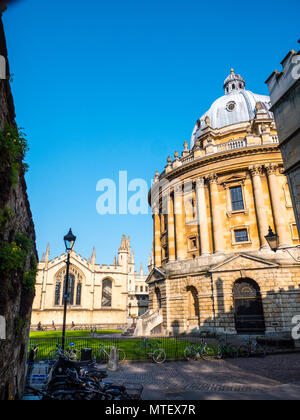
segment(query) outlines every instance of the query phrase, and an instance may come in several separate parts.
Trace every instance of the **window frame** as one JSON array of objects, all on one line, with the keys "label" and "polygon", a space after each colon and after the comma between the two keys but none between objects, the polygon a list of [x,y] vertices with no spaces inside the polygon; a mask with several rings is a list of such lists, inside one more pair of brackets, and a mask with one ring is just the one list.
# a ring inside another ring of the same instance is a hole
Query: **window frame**
[{"label": "window frame", "polygon": [[[232,246],[239,246],[247,244],[252,244],[252,241],[250,231],[250,226],[248,225],[238,225],[240,226],[235,226],[231,228]],[[247,232],[248,240],[246,241],[237,242],[236,239],[236,231],[246,230]]]},{"label": "window frame", "polygon": [[294,241],[298,241],[300,240],[300,236],[298,232],[298,236],[295,236],[294,233],[294,229],[295,227],[297,231],[298,229],[296,222],[292,222],[294,223],[290,223],[291,237],[293,242]]},{"label": "window frame", "polygon": [[[196,234],[192,235],[191,235],[187,237],[187,243],[188,251],[189,253],[197,251],[199,251],[199,243],[198,238]],[[191,244],[192,240],[196,240],[196,247],[192,247]]]},{"label": "window frame", "polygon": [[[244,211],[245,209],[245,205],[244,201],[243,190],[241,185],[237,185],[239,186],[233,186],[229,187],[230,192],[231,204],[231,208],[233,212],[237,212]],[[239,191],[238,195],[240,195],[240,199],[238,200],[234,200],[234,198],[233,194],[234,190],[237,191]],[[242,208],[234,208],[234,205],[238,203],[242,203]]]},{"label": "window frame", "polygon": [[[248,215],[249,213],[248,205],[246,197],[245,184],[245,179],[247,178],[241,178],[239,179],[231,180],[227,180],[222,183],[223,186],[226,191],[226,200],[227,210],[226,215],[227,213],[228,218],[230,218],[235,215],[241,214]],[[233,210],[232,205],[231,189],[241,187],[243,202],[244,208],[240,210]]]}]

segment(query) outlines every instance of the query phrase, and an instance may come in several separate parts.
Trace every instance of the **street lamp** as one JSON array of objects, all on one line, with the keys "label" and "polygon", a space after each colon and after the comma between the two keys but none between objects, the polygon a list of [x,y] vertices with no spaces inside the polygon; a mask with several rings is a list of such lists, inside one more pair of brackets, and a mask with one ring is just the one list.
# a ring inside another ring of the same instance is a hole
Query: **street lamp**
[{"label": "street lamp", "polygon": [[65,234],[64,240],[67,253],[68,252],[72,251],[76,240],[76,238],[72,232],[72,229],[70,229],[68,234],[66,236]]},{"label": "street lamp", "polygon": [[300,253],[299,256],[295,256],[291,251],[292,250],[300,250],[300,246],[299,245],[287,247],[280,247],[279,249],[279,236],[273,232],[271,227],[269,227],[269,233],[265,237],[271,249],[275,252],[277,252],[280,248],[280,251],[287,252],[298,264],[300,261]]},{"label": "street lamp", "polygon": [[70,257],[71,253],[73,250],[76,239],[76,238],[72,232],[71,228],[68,234],[64,236],[64,240],[67,254],[67,262],[66,260],[67,267],[65,283],[64,292],[64,314],[63,323],[62,344],[62,350],[64,351],[65,347],[65,343],[66,323],[67,307],[69,296],[69,279],[70,261]]},{"label": "street lamp", "polygon": [[271,249],[275,252],[277,252],[279,245],[279,239],[278,235],[273,232],[271,227],[269,227],[269,231],[268,235],[265,236],[265,238],[267,241]]}]

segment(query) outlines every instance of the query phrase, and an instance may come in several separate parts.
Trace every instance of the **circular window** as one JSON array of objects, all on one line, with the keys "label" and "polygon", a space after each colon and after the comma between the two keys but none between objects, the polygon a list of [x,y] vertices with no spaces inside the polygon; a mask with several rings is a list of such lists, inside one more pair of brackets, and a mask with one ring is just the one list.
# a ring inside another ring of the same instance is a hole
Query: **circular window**
[{"label": "circular window", "polygon": [[236,107],[236,103],[232,101],[233,102],[229,102],[226,107],[226,109],[230,112],[234,111]]}]

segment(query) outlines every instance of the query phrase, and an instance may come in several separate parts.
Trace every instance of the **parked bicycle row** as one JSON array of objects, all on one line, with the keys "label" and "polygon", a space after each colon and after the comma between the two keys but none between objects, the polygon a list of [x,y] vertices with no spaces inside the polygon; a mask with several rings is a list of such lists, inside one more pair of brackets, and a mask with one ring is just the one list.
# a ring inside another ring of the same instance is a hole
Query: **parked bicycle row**
[{"label": "parked bicycle row", "polygon": [[219,359],[228,358],[226,357],[233,358],[241,357],[248,358],[252,356],[265,357],[268,352],[266,347],[259,344],[257,339],[252,339],[244,338],[244,344],[238,347],[231,344],[225,343],[227,342],[221,339],[219,344],[213,346],[203,341],[200,345],[191,345],[187,347],[184,351],[184,355],[187,360],[197,360],[201,359],[206,360],[210,360],[215,358]]},{"label": "parked bicycle row", "polygon": [[[268,348],[258,343],[257,339],[253,338],[245,338],[242,345],[237,346],[230,344],[225,340],[220,339],[218,344],[210,344],[203,340],[196,344],[184,342],[180,342],[182,353],[178,355],[177,359],[196,360],[201,359],[206,360],[228,358],[258,356],[265,357],[269,352]],[[154,363],[161,364],[165,362],[168,358],[174,360],[170,355],[170,347],[164,348],[165,342],[156,339],[154,340],[146,337],[141,340],[136,340],[133,344],[135,346],[134,354],[138,357],[146,357],[151,359]],[[98,342],[96,348],[91,349],[90,358],[99,363],[111,361],[111,353],[113,348],[116,348],[119,363],[123,363],[128,359],[125,351],[122,347],[122,340],[115,343],[114,345]],[[65,349],[64,354],[68,359],[75,361],[83,360],[81,348],[74,343],[69,343]],[[48,352],[47,359],[50,364],[57,359],[61,352],[60,344],[56,344],[56,348]],[[128,360],[132,360],[132,354],[130,354]]]}]

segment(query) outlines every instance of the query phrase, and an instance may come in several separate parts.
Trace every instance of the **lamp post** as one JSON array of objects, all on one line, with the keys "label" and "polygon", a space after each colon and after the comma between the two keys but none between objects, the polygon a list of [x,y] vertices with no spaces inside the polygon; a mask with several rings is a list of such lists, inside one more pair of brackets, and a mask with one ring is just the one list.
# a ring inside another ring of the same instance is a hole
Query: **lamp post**
[{"label": "lamp post", "polygon": [[279,251],[278,250],[286,252],[297,262],[300,262],[300,256],[298,257],[297,257],[291,253],[290,249],[295,249],[299,250],[300,249],[300,245],[288,247],[280,247],[279,249],[279,236],[273,232],[271,227],[269,227],[269,233],[265,237],[271,249],[275,252]]},{"label": "lamp post", "polygon": [[65,343],[66,323],[67,307],[69,296],[69,281],[70,261],[70,257],[71,253],[73,250],[76,239],[76,238],[72,232],[71,228],[69,232],[66,236],[65,234],[64,240],[67,254],[67,262],[66,260],[67,268],[64,291],[64,313],[63,322],[62,343],[62,350],[64,351],[65,347]]}]

